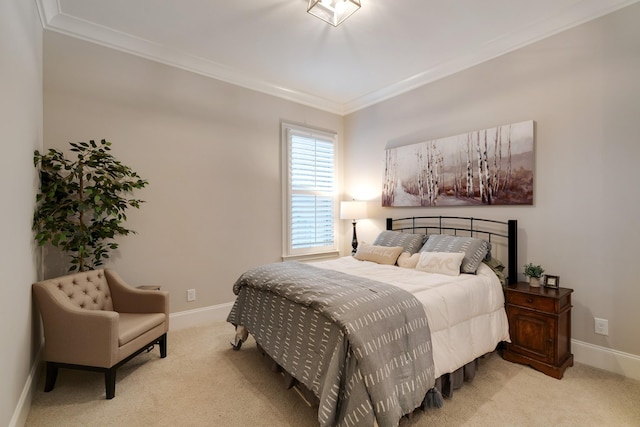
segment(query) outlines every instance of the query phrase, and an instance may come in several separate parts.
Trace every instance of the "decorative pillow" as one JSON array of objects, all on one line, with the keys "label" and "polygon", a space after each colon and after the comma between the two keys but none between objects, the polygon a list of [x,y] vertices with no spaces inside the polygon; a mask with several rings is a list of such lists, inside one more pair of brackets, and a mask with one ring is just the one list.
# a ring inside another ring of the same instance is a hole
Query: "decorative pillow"
[{"label": "decorative pillow", "polygon": [[399,246],[403,247],[404,251],[413,254],[419,251],[426,239],[426,235],[422,234],[403,233],[398,231],[385,230],[379,234],[373,244],[381,246]]},{"label": "decorative pillow", "polygon": [[453,253],[443,252],[421,252],[420,254],[419,260],[415,268],[420,271],[456,276],[460,275],[460,268],[465,254],[462,252]]},{"label": "decorative pillow", "polygon": [[410,254],[409,252],[404,252],[400,254],[396,264],[400,267],[412,269],[416,267],[421,253]]},{"label": "decorative pillow", "polygon": [[468,237],[445,235],[430,235],[427,241],[419,252],[464,252],[464,258],[461,267],[461,272],[466,273],[475,274],[479,265],[485,257],[489,249],[488,243],[484,240],[476,238]]},{"label": "decorative pillow", "polygon": [[504,264],[499,260],[491,257],[483,259],[485,260],[482,261],[492,269],[492,270],[502,272],[505,268]]},{"label": "decorative pillow", "polygon": [[505,266],[501,261],[494,258],[484,259],[483,263],[490,267],[499,279],[502,285],[505,286],[506,284],[506,278],[503,273]]},{"label": "decorative pillow", "polygon": [[400,246],[393,247],[374,245],[363,243],[358,246],[357,253],[353,256],[360,261],[371,261],[379,264],[394,265],[404,248]]}]

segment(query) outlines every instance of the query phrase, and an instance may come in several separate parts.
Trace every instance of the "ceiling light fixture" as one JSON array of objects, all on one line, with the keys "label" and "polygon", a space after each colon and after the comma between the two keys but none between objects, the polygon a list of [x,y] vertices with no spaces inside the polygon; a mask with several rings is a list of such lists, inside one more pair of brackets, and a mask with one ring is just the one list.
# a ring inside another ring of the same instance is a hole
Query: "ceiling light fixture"
[{"label": "ceiling light fixture", "polygon": [[307,12],[336,27],[361,7],[361,0],[309,0]]}]

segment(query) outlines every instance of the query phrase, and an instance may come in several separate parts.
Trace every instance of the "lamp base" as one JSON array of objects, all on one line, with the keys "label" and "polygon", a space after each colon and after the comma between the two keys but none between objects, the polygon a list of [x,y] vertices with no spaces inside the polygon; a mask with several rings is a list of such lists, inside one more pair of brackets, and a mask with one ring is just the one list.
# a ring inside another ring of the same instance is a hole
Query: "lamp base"
[{"label": "lamp base", "polygon": [[357,250],[358,244],[356,230],[356,223],[357,222],[353,221],[353,228],[352,247],[352,255],[356,255],[355,254]]}]

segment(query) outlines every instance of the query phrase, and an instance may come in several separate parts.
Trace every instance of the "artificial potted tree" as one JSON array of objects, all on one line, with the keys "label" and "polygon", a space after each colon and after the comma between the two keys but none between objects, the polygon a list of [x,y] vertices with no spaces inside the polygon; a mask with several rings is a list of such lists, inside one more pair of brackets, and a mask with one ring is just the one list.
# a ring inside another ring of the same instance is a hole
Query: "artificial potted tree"
[{"label": "artificial potted tree", "polygon": [[540,279],[543,273],[544,273],[544,269],[539,265],[533,265],[532,263],[524,264],[524,275],[529,277],[529,285],[532,287],[540,287]]},{"label": "artificial potted tree", "polygon": [[35,150],[34,157],[34,166],[39,167],[40,183],[40,190],[36,197],[37,206],[33,218],[33,227],[38,245],[52,244],[70,257],[69,271],[82,271],[94,269],[103,264],[104,260],[109,258],[109,251],[117,248],[118,244],[112,240],[119,235],[127,235],[135,232],[122,226],[126,218],[125,212],[130,207],[139,208],[142,200],[128,197],[134,190],[144,188],[148,183],[129,167],[117,160],[110,152],[111,143],[103,139],[97,144],[93,139],[88,142],[70,143],[70,151],[75,154],[75,159],[70,160],[59,150],[49,149],[45,155]]}]

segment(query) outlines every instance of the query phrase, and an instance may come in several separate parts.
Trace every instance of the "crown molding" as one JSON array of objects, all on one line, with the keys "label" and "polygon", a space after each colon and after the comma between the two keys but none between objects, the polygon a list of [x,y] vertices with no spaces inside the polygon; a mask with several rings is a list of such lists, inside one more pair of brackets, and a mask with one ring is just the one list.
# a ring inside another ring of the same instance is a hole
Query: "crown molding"
[{"label": "crown molding", "polygon": [[357,111],[485,62],[533,43],[635,3],[640,0],[624,0],[612,2],[611,0],[578,0],[565,10],[543,19],[513,33],[508,33],[486,43],[479,49],[460,56],[455,56],[420,73],[393,84],[343,103],[266,82],[204,58],[187,54],[157,43],[137,37],[67,15],[61,11],[58,0],[36,0],[43,28],[188,71],[318,109],[343,116]]},{"label": "crown molding", "polygon": [[36,0],[42,23],[44,29],[56,32],[140,57],[249,89],[339,115],[344,115],[343,105],[337,102],[266,82],[243,74],[243,73],[201,57],[184,53],[166,46],[106,27],[65,14],[61,11],[57,0]]},{"label": "crown molding", "polygon": [[461,56],[453,57],[448,60],[420,73],[376,91],[345,103],[343,107],[345,114],[349,114],[359,110],[454,74],[552,36],[636,3],[640,0],[628,0],[613,2],[606,0],[580,0],[562,12],[538,21],[524,29],[520,28],[517,32],[505,34],[485,44],[481,49]]}]

